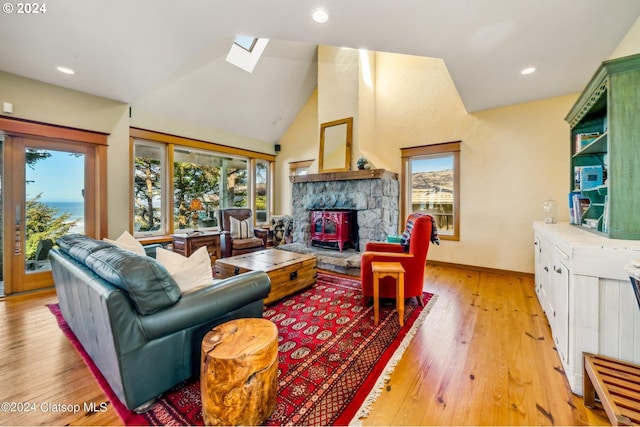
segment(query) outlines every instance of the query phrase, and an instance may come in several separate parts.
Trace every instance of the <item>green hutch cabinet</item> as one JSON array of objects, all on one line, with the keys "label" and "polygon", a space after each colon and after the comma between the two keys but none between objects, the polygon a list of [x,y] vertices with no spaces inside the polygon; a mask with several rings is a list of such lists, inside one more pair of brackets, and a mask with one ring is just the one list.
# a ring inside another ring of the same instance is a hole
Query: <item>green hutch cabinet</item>
[{"label": "green hutch cabinet", "polygon": [[573,208],[578,210],[575,223],[579,226],[593,230],[614,239],[640,240],[640,54],[603,62],[590,81],[565,119],[571,126],[571,163],[570,178],[575,202]]}]

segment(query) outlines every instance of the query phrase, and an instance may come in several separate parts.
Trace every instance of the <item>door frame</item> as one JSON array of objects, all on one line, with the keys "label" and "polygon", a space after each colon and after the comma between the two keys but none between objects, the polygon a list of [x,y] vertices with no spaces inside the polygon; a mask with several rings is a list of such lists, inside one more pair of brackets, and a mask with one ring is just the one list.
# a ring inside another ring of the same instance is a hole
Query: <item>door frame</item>
[{"label": "door frame", "polygon": [[[85,235],[99,239],[108,236],[107,221],[107,140],[108,134],[10,118],[0,117],[0,131],[5,135],[4,154],[3,183],[6,183],[3,198],[3,241],[4,295],[52,286],[53,280],[50,272],[30,273],[28,282],[24,269],[24,239],[21,239],[19,250],[20,254],[16,254],[16,232],[24,237],[24,193],[20,194],[24,184],[24,169],[19,173],[9,176],[7,165],[24,165],[24,151],[21,139],[36,140],[42,148],[56,150],[68,150],[72,148],[85,154],[85,222]],[[20,200],[20,227],[16,229],[16,200]],[[22,258],[21,262],[15,259]]]}]

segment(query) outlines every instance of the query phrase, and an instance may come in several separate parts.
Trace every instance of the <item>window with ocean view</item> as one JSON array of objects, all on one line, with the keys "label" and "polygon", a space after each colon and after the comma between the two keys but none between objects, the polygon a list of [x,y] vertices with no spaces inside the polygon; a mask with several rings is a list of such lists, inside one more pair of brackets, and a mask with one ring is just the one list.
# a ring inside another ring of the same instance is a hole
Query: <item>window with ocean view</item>
[{"label": "window with ocean view", "polygon": [[2,219],[4,223],[2,240],[0,294],[7,295],[51,287],[53,283],[50,259],[51,250],[55,248],[58,238],[67,234],[82,234],[99,239],[107,234],[107,194],[106,190],[107,150],[107,134],[5,117],[2,121],[0,141],[0,158],[4,181],[0,182],[0,195],[3,207]]},{"label": "window with ocean view", "polygon": [[31,148],[27,148],[25,152],[26,165],[25,174],[26,181],[25,192],[25,235],[26,239],[25,260],[25,271],[41,271],[49,268],[48,253],[57,238],[68,233],[85,233],[84,172],[84,154]]}]

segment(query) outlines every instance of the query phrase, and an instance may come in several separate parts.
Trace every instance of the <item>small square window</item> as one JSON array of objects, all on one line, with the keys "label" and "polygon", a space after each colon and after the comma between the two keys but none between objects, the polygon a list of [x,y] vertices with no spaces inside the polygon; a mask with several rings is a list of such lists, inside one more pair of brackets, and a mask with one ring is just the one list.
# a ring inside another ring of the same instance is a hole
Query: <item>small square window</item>
[{"label": "small square window", "polygon": [[234,42],[235,44],[248,51],[248,52],[252,52],[253,49],[258,39],[258,38],[247,36],[236,36]]}]

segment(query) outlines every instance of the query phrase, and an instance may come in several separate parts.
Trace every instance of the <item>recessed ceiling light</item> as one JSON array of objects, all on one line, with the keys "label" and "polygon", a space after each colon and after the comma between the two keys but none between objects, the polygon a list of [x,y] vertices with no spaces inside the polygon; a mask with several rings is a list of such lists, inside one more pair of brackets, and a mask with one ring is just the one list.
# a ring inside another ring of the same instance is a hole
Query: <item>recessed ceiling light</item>
[{"label": "recessed ceiling light", "polygon": [[317,23],[326,23],[329,19],[329,14],[325,9],[319,8],[317,8],[312,11],[312,19]]},{"label": "recessed ceiling light", "polygon": [[526,75],[534,73],[536,70],[536,68],[534,67],[528,67],[523,69],[522,68],[521,73],[522,75]]},{"label": "recessed ceiling light", "polygon": [[58,65],[57,70],[63,73],[71,75],[75,74],[75,71],[69,68],[61,66],[59,66]]}]

